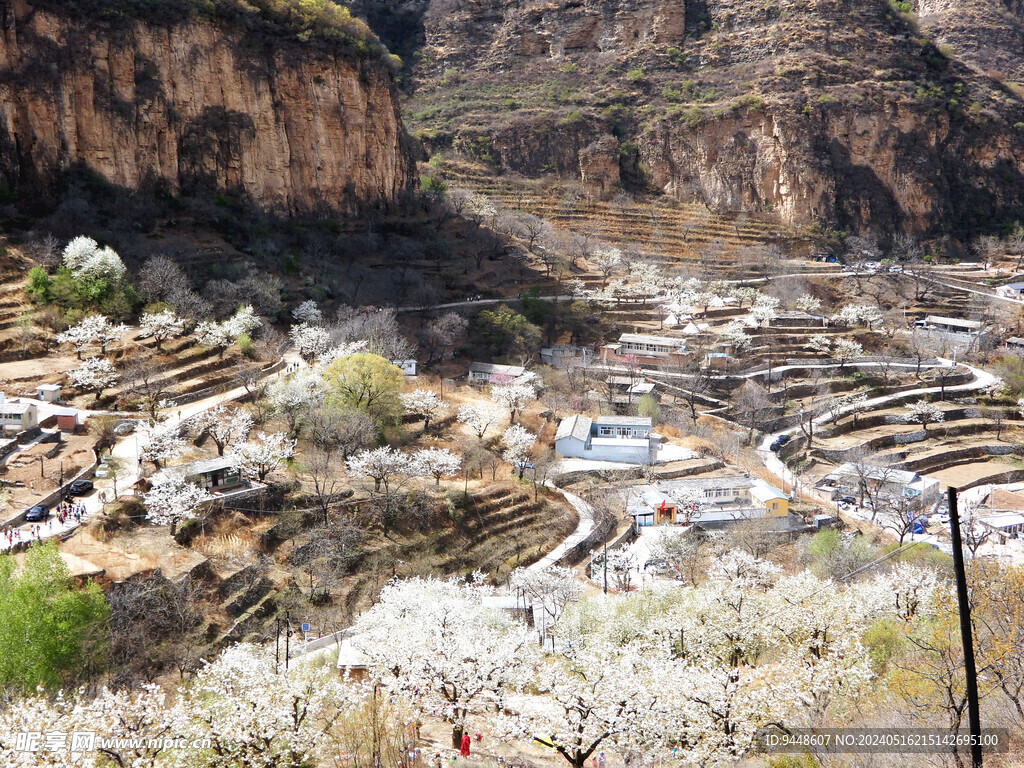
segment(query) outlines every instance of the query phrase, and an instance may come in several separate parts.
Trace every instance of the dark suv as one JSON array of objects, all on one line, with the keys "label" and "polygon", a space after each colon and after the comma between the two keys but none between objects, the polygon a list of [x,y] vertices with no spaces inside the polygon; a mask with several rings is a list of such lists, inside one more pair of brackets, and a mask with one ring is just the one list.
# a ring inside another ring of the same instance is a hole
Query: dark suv
[{"label": "dark suv", "polygon": [[48,511],[46,507],[41,505],[37,505],[30,508],[25,515],[25,521],[30,522],[39,522],[45,520],[48,516]]},{"label": "dark suv", "polygon": [[86,480],[81,480],[72,483],[69,487],[69,493],[73,496],[77,496],[86,494],[93,490],[94,485],[92,481]]}]

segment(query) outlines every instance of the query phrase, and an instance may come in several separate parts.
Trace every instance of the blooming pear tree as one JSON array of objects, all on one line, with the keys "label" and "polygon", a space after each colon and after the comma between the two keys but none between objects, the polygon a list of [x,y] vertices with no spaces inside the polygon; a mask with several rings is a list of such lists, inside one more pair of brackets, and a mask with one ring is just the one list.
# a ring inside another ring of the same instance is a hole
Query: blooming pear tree
[{"label": "blooming pear tree", "polygon": [[[234,766],[296,768],[330,763],[338,754],[340,745],[333,734],[334,725],[363,704],[370,693],[366,686],[346,681],[316,665],[296,664],[284,675],[283,664],[276,666],[273,650],[240,643],[226,649],[203,666],[176,695],[168,697],[161,686],[150,684],[137,691],[101,689],[94,697],[82,691],[65,693],[53,698],[38,696],[14,700],[0,712],[0,764],[14,768],[35,768],[40,766],[94,768],[111,765],[157,768],[228,768]],[[64,736],[56,745],[33,751],[16,742],[15,734],[37,732],[44,722],[46,730]],[[82,732],[107,740],[101,750],[96,742],[78,740]],[[183,742],[195,748],[181,749]]]},{"label": "blooming pear tree", "polygon": [[323,315],[316,302],[311,299],[307,299],[294,308],[292,312],[292,316],[297,322],[317,325],[323,323]]},{"label": "blooming pear tree", "polygon": [[532,382],[509,382],[511,383],[492,385],[490,394],[492,401],[508,410],[510,415],[510,423],[514,423],[516,414],[522,410],[537,397],[536,390]]},{"label": "blooming pear tree", "polygon": [[374,481],[374,492],[390,493],[392,486],[404,479],[419,475],[419,469],[409,455],[387,446],[371,450],[363,450],[348,459],[347,466],[349,473],[354,475],[368,477]]},{"label": "blooming pear tree", "polygon": [[301,357],[309,362],[324,355],[331,347],[330,333],[321,326],[306,322],[292,326],[289,332],[291,340]]},{"label": "blooming pear tree", "polygon": [[100,346],[101,354],[105,354],[107,346],[123,337],[129,328],[123,324],[112,324],[108,318],[101,314],[95,314],[84,318],[76,324],[71,326],[65,331],[57,335],[56,340],[61,344],[68,343],[73,346],[79,359],[81,359],[81,353],[87,348],[95,344]]},{"label": "blooming pear tree", "polygon": [[250,334],[262,325],[262,322],[251,305],[241,305],[232,316],[225,321],[226,326],[228,331],[234,339],[244,334]]},{"label": "blooming pear tree", "polygon": [[503,436],[503,441],[506,447],[502,458],[517,468],[519,478],[523,477],[526,462],[538,436],[526,430],[522,425],[515,424],[506,429]]},{"label": "blooming pear tree", "polygon": [[750,314],[761,327],[768,326],[777,315],[777,309],[780,303],[778,298],[764,294],[760,294],[751,308]]},{"label": "blooming pear tree", "polygon": [[466,425],[481,441],[488,431],[501,417],[501,411],[492,405],[478,404],[468,404],[459,407],[457,414],[458,421]]},{"label": "blooming pear tree", "polygon": [[347,469],[351,475],[367,477],[373,480],[372,495],[377,504],[376,513],[384,535],[387,536],[390,526],[397,514],[397,503],[399,495],[408,481],[423,474],[423,468],[411,455],[392,449],[389,445],[371,450],[364,450],[347,459]]},{"label": "blooming pear tree", "polygon": [[746,328],[741,321],[731,321],[721,329],[720,337],[724,343],[732,346],[735,351],[742,351],[751,345],[751,338],[747,333]]},{"label": "blooming pear tree", "polygon": [[63,262],[76,278],[83,278],[97,280],[107,280],[111,282],[116,282],[123,278],[126,272],[125,265],[117,253],[108,247],[100,247],[96,241],[89,237],[79,236],[70,241],[63,252]]},{"label": "blooming pear tree", "polygon": [[833,359],[837,360],[841,368],[845,366],[848,362],[863,355],[863,348],[861,344],[852,339],[840,338],[834,341],[830,353]]},{"label": "blooming pear tree", "polygon": [[797,309],[808,314],[815,315],[819,314],[823,305],[820,300],[809,294],[803,294],[796,299],[795,304]]},{"label": "blooming pear tree", "polygon": [[944,419],[944,414],[939,404],[922,400],[913,403],[908,406],[908,411],[912,420],[922,424],[923,429],[927,430],[929,424],[942,422]]},{"label": "blooming pear tree", "polygon": [[832,319],[836,324],[853,327],[852,326],[864,325],[870,329],[874,326],[879,324],[883,321],[883,316],[881,311],[878,307],[869,305],[847,305],[834,315]]},{"label": "blooming pear tree", "polygon": [[430,447],[415,452],[412,456],[412,461],[418,466],[419,474],[434,477],[436,486],[439,486],[441,477],[457,475],[462,465],[462,459],[447,448]]},{"label": "blooming pear tree", "polygon": [[155,466],[160,467],[160,462],[176,458],[186,451],[187,443],[181,433],[181,428],[178,424],[155,423],[142,430],[139,435],[140,451],[140,458],[145,461],[151,461]]},{"label": "blooming pear tree", "polygon": [[427,578],[415,578],[388,584],[381,592],[379,603],[362,615],[353,629],[353,643],[368,660],[370,669],[384,682],[412,695],[424,712],[439,711],[453,724],[461,725],[473,707],[498,706],[507,694],[519,688],[528,678],[539,651],[532,632],[525,625],[510,618],[506,612],[484,607],[482,598],[494,593],[492,589],[477,584]]},{"label": "blooming pear tree", "polygon": [[806,343],[806,347],[813,352],[820,354],[829,354],[832,347],[832,341],[828,336],[821,334],[817,334],[810,337]]},{"label": "blooming pear tree", "polygon": [[78,368],[70,371],[68,375],[75,386],[83,390],[95,392],[97,399],[101,396],[103,390],[116,384],[119,378],[113,364],[106,357],[98,357],[85,360]]},{"label": "blooming pear tree", "polygon": [[243,335],[249,333],[262,325],[262,321],[257,316],[251,305],[244,305],[239,308],[233,316],[221,322],[205,321],[198,324],[196,328],[196,339],[200,344],[217,348],[221,357],[228,347]]},{"label": "blooming pear tree", "polygon": [[428,430],[430,422],[438,418],[448,411],[449,405],[431,390],[417,389],[410,393],[404,393],[401,397],[406,413],[414,415],[424,416],[424,433]]},{"label": "blooming pear tree", "polygon": [[327,392],[327,386],[319,372],[309,368],[300,368],[290,375],[276,378],[268,387],[268,399],[275,412],[284,416],[289,423],[289,434],[294,436],[298,433],[304,413],[322,406]]},{"label": "blooming pear tree", "polygon": [[216,348],[218,351],[218,355],[222,357],[224,353],[233,343],[233,339],[225,323],[212,321],[202,321],[195,327],[195,337],[198,343],[204,346]]},{"label": "blooming pear tree", "polygon": [[206,489],[188,481],[182,473],[171,470],[166,470],[154,478],[151,488],[142,498],[147,511],[147,518],[158,525],[170,525],[170,535],[174,536],[178,523],[183,520],[196,519],[200,508],[214,498]]},{"label": "blooming pear tree", "polygon": [[253,426],[253,418],[248,412],[241,409],[230,410],[221,404],[206,410],[189,420],[190,428],[197,434],[208,434],[217,447],[219,456],[223,456],[226,448],[229,448],[241,442],[247,437]]},{"label": "blooming pear tree", "polygon": [[259,433],[255,438],[235,445],[228,455],[236,464],[244,477],[257,479],[261,484],[270,473],[294,456],[296,441],[283,433]]},{"label": "blooming pear tree", "polygon": [[612,247],[602,247],[596,249],[589,260],[602,276],[602,286],[606,284],[611,274],[621,267],[623,260],[622,253],[620,249]]},{"label": "blooming pear tree", "polygon": [[142,315],[140,322],[140,329],[144,335],[154,339],[158,350],[162,347],[164,341],[171,338],[182,335],[184,328],[184,321],[169,309]]}]

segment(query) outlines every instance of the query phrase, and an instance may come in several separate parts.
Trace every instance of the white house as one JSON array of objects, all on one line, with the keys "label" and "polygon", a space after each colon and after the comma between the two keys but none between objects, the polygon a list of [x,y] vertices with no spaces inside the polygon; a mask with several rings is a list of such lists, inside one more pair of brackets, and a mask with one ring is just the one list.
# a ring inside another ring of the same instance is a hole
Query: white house
[{"label": "white house", "polygon": [[59,401],[61,390],[61,386],[56,384],[40,384],[35,387],[36,398],[44,402],[52,403]]},{"label": "white house", "polygon": [[558,344],[550,347],[542,348],[540,354],[542,363],[548,365],[564,365],[569,361],[579,361],[584,365],[592,361],[595,357],[595,350],[591,348],[565,344]]},{"label": "white house", "polygon": [[20,432],[38,426],[38,410],[36,404],[29,402],[9,401],[0,393],[0,429],[6,432]]},{"label": "white house", "polygon": [[584,458],[589,460],[644,464],[650,463],[657,443],[652,434],[652,421],[649,417],[601,416],[594,419],[576,414],[560,421],[555,438],[555,447],[558,454],[564,457]]},{"label": "white house", "polygon": [[906,470],[901,470],[884,467],[871,467],[861,468],[848,461],[824,477],[817,487],[820,490],[831,491],[834,497],[847,495],[859,498],[862,490],[878,494],[883,497],[895,498],[901,496],[910,501],[915,508],[924,509],[933,503],[938,495],[940,483],[937,479]]},{"label": "white house", "polygon": [[1016,282],[1001,286],[997,291],[1000,295],[1016,298],[1020,297],[1024,292],[1024,282]]},{"label": "white house", "polygon": [[414,359],[408,359],[406,360],[393,360],[392,363],[401,370],[404,375],[409,376],[417,376],[417,361]]},{"label": "white house", "polygon": [[468,381],[473,384],[508,383],[515,381],[526,375],[525,367],[478,362],[473,362],[468,368]]}]

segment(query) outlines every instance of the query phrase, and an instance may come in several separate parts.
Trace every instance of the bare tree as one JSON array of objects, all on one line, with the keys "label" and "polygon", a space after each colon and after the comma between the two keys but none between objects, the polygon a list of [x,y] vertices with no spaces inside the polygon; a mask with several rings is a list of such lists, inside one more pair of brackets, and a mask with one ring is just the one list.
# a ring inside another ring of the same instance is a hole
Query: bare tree
[{"label": "bare tree", "polygon": [[765,389],[751,380],[747,380],[736,392],[732,399],[733,410],[738,421],[749,429],[745,445],[750,445],[753,440],[754,432],[776,408]]},{"label": "bare tree", "polygon": [[174,381],[168,376],[166,365],[154,362],[153,354],[139,354],[130,359],[123,372],[123,385],[122,392],[134,401],[140,409],[146,411],[151,419],[155,419],[160,404],[167,396]]}]

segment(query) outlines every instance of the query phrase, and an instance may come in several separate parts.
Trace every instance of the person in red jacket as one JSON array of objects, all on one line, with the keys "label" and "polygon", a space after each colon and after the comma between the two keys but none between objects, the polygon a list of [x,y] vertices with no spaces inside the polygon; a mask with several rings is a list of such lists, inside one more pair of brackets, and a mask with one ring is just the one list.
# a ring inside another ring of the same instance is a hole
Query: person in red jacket
[{"label": "person in red jacket", "polygon": [[461,740],[461,747],[460,752],[461,756],[466,757],[470,755],[470,751],[471,739],[468,733],[464,733]]}]

